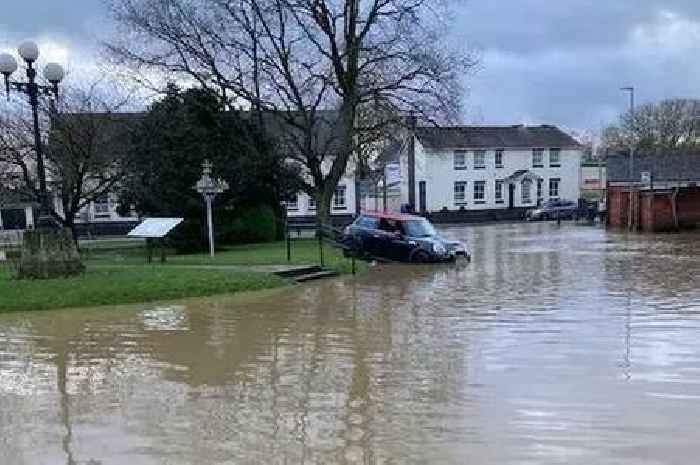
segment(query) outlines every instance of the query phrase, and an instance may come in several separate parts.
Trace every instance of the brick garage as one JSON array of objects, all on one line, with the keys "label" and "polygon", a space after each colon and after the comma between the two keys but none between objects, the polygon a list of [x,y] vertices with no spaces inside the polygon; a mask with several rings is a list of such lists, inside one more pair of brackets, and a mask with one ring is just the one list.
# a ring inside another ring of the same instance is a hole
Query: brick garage
[{"label": "brick garage", "polygon": [[634,169],[631,177],[629,159],[626,154],[619,154],[608,158],[608,196],[607,200],[608,216],[608,225],[612,227],[629,228],[648,232],[669,231],[700,225],[700,159],[700,155],[691,153],[639,154],[634,161]]},{"label": "brick garage", "polygon": [[[632,198],[632,223],[633,229],[649,232],[671,231],[695,226],[700,224],[700,188],[693,186],[681,187],[670,189],[640,188],[636,190],[626,186],[611,186],[608,191],[608,224],[612,227],[627,227],[631,224],[629,220],[630,204],[630,194]],[[674,200],[676,212],[677,224],[674,215]]]}]

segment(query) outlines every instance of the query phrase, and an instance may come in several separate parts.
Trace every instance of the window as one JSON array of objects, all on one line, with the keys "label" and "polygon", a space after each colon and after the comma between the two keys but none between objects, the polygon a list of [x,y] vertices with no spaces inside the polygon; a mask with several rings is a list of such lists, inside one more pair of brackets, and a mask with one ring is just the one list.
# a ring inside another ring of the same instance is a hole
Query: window
[{"label": "window", "polygon": [[495,167],[498,168],[503,168],[503,153],[504,153],[503,149],[497,149],[495,153]]},{"label": "window", "polygon": [[538,148],[532,150],[532,166],[535,167],[543,167],[544,163],[543,159],[544,149]]},{"label": "window", "polygon": [[308,199],[308,209],[311,211],[316,210],[316,202],[314,197],[313,196],[309,196]]},{"label": "window", "polygon": [[560,179],[558,178],[551,178],[549,181],[549,195],[550,199],[554,200],[559,198],[560,183]]},{"label": "window", "polygon": [[287,210],[290,211],[298,211],[298,194],[293,194],[293,195],[287,202]]},{"label": "window", "polygon": [[335,193],[333,199],[333,209],[338,210],[345,209],[347,208],[346,201],[346,186],[336,186]]},{"label": "window", "polygon": [[560,149],[558,148],[550,148],[549,151],[549,166],[552,167],[560,167]]},{"label": "window", "polygon": [[531,189],[532,181],[528,179],[526,179],[522,181],[521,186],[521,200],[522,204],[530,204],[531,202]]},{"label": "window", "polygon": [[371,229],[377,229],[379,225],[379,221],[378,218],[366,216],[360,218],[357,222],[357,226],[364,228]]},{"label": "window", "polygon": [[454,154],[454,169],[457,170],[462,170],[466,169],[466,151],[455,151]]},{"label": "window", "polygon": [[475,204],[481,204],[485,203],[485,187],[486,181],[475,181],[473,184],[473,196]]},{"label": "window", "polygon": [[543,185],[543,180],[539,179],[538,181],[537,179],[537,200],[538,202],[542,200],[543,196],[543,191],[542,193],[543,188],[542,183]]},{"label": "window", "polygon": [[462,205],[466,205],[466,189],[467,183],[464,181],[458,181],[454,183],[454,203],[458,206]]},{"label": "window", "polygon": [[504,203],[503,194],[504,181],[502,180],[496,180],[495,183],[495,202],[498,203]]},{"label": "window", "polygon": [[96,217],[108,217],[110,213],[110,200],[108,194],[103,194],[95,199],[93,203],[94,209],[94,213]]},{"label": "window", "polygon": [[486,152],[483,150],[476,150],[478,151],[474,151],[474,169],[484,169],[486,166]]}]

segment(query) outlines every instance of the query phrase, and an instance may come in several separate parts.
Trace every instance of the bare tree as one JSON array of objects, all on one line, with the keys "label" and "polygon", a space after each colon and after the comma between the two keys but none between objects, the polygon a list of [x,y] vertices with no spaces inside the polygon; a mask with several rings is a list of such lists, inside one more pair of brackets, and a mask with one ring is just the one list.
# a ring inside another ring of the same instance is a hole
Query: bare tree
[{"label": "bare tree", "polygon": [[686,148],[697,148],[700,143],[698,129],[700,129],[700,100],[692,99],[670,99],[644,105],[636,109],[634,116],[629,112],[622,114],[618,124],[610,126],[603,131],[603,144],[608,150],[617,151],[626,150],[633,144],[637,150],[647,151],[666,150],[676,150]]},{"label": "bare tree", "polygon": [[106,45],[114,58],[145,75],[154,72],[173,73],[205,87],[216,89],[227,104],[257,110],[259,120],[269,132],[280,135],[287,147],[289,159],[300,165],[306,175],[304,189],[316,198],[319,221],[328,220],[332,195],[352,156],[359,147],[373,144],[394,127],[402,125],[409,111],[430,122],[456,119],[462,100],[461,79],[476,66],[475,56],[450,49],[444,41],[446,0],[112,0],[112,10],[119,26],[119,38]]},{"label": "bare tree", "polygon": [[[93,85],[86,90],[68,89],[59,100],[42,109],[42,127],[47,130],[42,136],[45,150],[47,177],[51,186],[50,192],[59,200],[50,204],[52,216],[65,227],[70,228],[75,238],[75,220],[80,211],[96,199],[113,191],[129,168],[129,135],[135,124],[134,114],[118,113],[128,100],[113,93],[106,93],[97,85]],[[26,115],[18,111],[0,118],[0,162],[9,174],[7,182],[13,181],[38,200],[39,194],[36,174],[32,124]]]}]

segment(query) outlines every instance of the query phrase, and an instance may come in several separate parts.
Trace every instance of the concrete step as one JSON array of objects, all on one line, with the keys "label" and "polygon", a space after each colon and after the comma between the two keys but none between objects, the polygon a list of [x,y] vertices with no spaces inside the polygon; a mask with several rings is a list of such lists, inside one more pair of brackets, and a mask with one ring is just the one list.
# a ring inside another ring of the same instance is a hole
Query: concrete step
[{"label": "concrete step", "polygon": [[323,271],[323,270],[320,266],[312,265],[305,265],[299,266],[289,267],[275,272],[274,274],[281,277],[288,278],[294,278],[298,276],[309,274],[316,273]]},{"label": "concrete step", "polygon": [[295,282],[300,283],[321,279],[339,276],[337,272],[329,270],[322,270],[324,271],[319,271],[306,274],[298,275],[293,278]]}]

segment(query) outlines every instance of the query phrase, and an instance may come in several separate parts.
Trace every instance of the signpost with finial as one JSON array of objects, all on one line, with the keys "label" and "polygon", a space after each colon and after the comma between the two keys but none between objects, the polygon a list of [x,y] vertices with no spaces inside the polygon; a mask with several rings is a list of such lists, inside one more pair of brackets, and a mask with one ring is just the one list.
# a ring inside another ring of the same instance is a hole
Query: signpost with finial
[{"label": "signpost with finial", "polygon": [[205,160],[202,165],[203,171],[202,177],[198,180],[194,188],[199,193],[203,195],[206,206],[208,234],[210,255],[213,259],[215,252],[212,212],[212,203],[217,194],[220,194],[228,190],[229,186],[226,181],[219,179],[213,179],[211,175],[212,173],[213,165],[209,160]]}]

